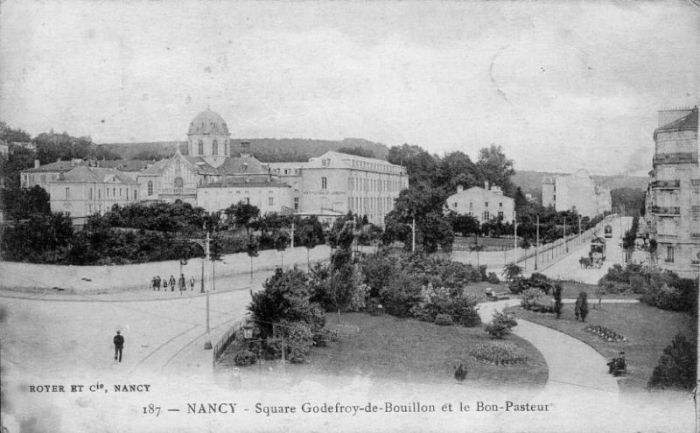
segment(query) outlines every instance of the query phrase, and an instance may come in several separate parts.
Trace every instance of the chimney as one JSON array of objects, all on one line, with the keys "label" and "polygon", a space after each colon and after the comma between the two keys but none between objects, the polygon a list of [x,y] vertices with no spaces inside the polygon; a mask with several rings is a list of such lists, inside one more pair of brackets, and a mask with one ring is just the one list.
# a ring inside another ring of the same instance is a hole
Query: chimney
[{"label": "chimney", "polygon": [[34,162],[34,168],[39,168],[40,166],[40,161],[37,159],[35,159]]},{"label": "chimney", "polygon": [[484,184],[484,189],[488,191],[490,190],[490,185],[488,180],[486,180]]}]

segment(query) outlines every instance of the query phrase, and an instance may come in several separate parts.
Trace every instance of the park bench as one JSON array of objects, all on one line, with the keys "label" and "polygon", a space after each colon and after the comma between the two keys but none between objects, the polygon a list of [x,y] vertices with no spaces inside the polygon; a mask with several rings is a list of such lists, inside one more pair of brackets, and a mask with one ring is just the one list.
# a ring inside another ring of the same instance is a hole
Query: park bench
[{"label": "park bench", "polygon": [[485,290],[485,294],[488,299],[492,301],[495,301],[509,299],[511,293],[508,291],[496,292],[492,290],[494,289],[488,288],[486,289]]}]

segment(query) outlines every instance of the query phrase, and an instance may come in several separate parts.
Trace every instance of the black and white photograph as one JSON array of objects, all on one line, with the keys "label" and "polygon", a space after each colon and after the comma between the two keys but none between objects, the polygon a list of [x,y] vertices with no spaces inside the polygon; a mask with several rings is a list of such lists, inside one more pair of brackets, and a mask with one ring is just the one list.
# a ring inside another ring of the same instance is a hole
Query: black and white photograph
[{"label": "black and white photograph", "polygon": [[0,416],[2,433],[159,432],[277,432],[692,433],[700,431],[697,379],[700,260],[700,180],[698,118],[700,99],[700,0],[442,1],[4,0],[0,2]]}]

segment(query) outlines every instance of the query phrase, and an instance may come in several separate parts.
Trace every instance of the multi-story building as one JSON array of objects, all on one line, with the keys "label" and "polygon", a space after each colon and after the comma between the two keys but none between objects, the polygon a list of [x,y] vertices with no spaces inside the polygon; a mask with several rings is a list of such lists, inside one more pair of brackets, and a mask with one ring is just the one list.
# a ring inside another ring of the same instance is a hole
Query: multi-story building
[{"label": "multi-story building", "polygon": [[61,174],[59,178],[49,184],[50,204],[51,212],[68,212],[74,220],[80,224],[82,219],[94,214],[102,214],[108,211],[116,204],[122,206],[139,202],[139,186],[136,180],[117,170],[82,166],[78,166],[69,171]]},{"label": "multi-story building", "polygon": [[659,111],[659,126],[654,132],[655,151],[648,195],[649,208],[646,214],[650,238],[656,240],[658,264],[663,268],[674,271],[684,276],[694,276],[700,269],[700,170],[698,166],[698,106],[691,109]]},{"label": "multi-story building", "polygon": [[490,186],[488,182],[485,182],[485,188],[473,187],[466,190],[460,185],[457,188],[457,192],[447,198],[446,203],[448,209],[462,215],[467,215],[472,216],[482,223],[495,219],[505,223],[512,223],[514,211],[514,199],[503,195],[502,188],[495,186]]},{"label": "multi-story building", "polygon": [[298,213],[323,215],[331,213],[340,215],[350,212],[360,215],[367,215],[369,222],[383,227],[386,214],[392,210],[401,190],[408,188],[408,177],[405,168],[382,160],[329,151],[317,158],[312,158],[306,163],[270,163],[271,172],[292,187],[292,196],[294,201],[291,207]]},{"label": "multi-story building", "polygon": [[593,217],[612,210],[611,190],[598,186],[586,170],[579,170],[573,174],[569,175],[551,176],[545,177],[542,182],[542,206],[554,206],[556,211],[576,210],[579,215]]},{"label": "multi-story building", "polygon": [[197,190],[197,205],[209,212],[215,212],[225,209],[234,204],[242,202],[256,206],[260,211],[261,215],[272,212],[281,213],[292,213],[290,206],[293,202],[291,187],[285,183],[271,178],[251,181],[230,179],[223,182],[216,182],[200,186]]}]

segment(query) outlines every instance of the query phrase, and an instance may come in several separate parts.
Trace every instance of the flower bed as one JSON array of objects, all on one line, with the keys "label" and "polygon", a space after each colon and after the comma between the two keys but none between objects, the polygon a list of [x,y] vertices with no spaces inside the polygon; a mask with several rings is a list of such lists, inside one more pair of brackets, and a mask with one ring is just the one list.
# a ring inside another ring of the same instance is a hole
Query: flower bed
[{"label": "flower bed", "polygon": [[585,331],[592,333],[598,336],[605,341],[610,342],[621,342],[628,341],[624,336],[620,334],[615,331],[600,325],[589,325],[584,328]]},{"label": "flower bed", "polygon": [[491,342],[479,344],[470,354],[480,362],[485,364],[500,365],[512,365],[524,363],[527,361],[527,357],[515,344],[508,342]]}]

